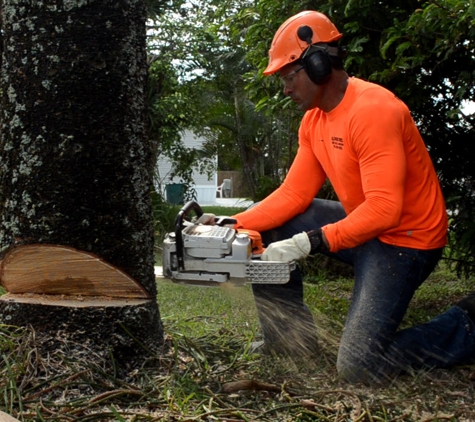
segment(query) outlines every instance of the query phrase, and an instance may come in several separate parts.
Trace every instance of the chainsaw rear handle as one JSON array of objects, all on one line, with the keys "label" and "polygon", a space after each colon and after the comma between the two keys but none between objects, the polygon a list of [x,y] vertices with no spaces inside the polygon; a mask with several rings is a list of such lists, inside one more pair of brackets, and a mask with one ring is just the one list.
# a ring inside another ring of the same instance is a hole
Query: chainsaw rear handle
[{"label": "chainsaw rear handle", "polygon": [[191,211],[195,211],[198,218],[203,215],[203,211],[197,202],[193,201],[189,201],[181,208],[176,217],[175,222],[175,232],[176,250],[176,254],[178,263],[178,267],[184,270],[184,250],[182,233],[183,227],[183,222],[185,218]]},{"label": "chainsaw rear handle", "polygon": [[[179,268],[184,269],[184,249],[182,233],[184,220],[192,210],[195,212],[197,219],[203,215],[203,211],[199,204],[195,201],[191,200],[184,205],[179,211],[175,220],[175,230],[176,250],[176,254]],[[215,224],[221,226],[227,224],[236,224],[238,221],[230,217],[223,216],[221,217],[215,217]]]},{"label": "chainsaw rear handle", "polygon": [[[175,233],[178,238],[178,234],[183,230],[183,221],[188,215],[191,211],[195,211],[197,219],[203,215],[203,210],[197,202],[192,200],[186,203],[179,211],[175,220]],[[215,224],[219,226],[223,226],[227,224],[236,224],[237,220],[231,217],[225,216],[215,216]]]},{"label": "chainsaw rear handle", "polygon": [[182,234],[181,233],[183,226],[183,222],[185,218],[191,211],[195,211],[196,215],[198,218],[202,216],[203,212],[201,208],[197,202],[192,200],[188,202],[181,208],[176,217],[175,222],[175,233],[178,238],[178,233]]}]

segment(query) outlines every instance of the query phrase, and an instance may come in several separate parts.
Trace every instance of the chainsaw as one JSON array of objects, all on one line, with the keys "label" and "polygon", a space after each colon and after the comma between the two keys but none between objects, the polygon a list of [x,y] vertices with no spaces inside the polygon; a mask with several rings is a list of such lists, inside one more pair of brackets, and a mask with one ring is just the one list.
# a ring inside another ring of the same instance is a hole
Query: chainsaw
[{"label": "chainsaw", "polygon": [[[289,281],[290,273],[296,266],[296,262],[261,261],[260,257],[264,250],[260,234],[256,231],[230,228],[228,225],[236,224],[236,220],[229,217],[216,217],[214,225],[205,225],[194,222],[204,213],[196,201],[188,201],[178,213],[175,220],[174,231],[167,234],[163,243],[163,255],[162,259],[163,275],[176,283],[209,286],[217,286],[229,282],[236,285],[241,285],[249,283],[258,284],[284,284]],[[189,219],[192,212],[196,214],[194,219]]]}]

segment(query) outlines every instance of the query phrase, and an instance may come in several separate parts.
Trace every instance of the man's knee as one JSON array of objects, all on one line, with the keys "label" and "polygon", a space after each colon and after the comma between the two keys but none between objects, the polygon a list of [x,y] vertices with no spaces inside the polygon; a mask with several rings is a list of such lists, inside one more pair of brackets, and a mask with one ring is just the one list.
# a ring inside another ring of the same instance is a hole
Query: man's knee
[{"label": "man's knee", "polygon": [[384,384],[391,381],[400,374],[406,371],[400,362],[387,356],[380,345],[368,343],[360,347],[355,346],[349,347],[340,347],[337,360],[337,371],[340,378],[346,381],[354,384],[359,383]]},{"label": "man's knee", "polygon": [[381,354],[376,352],[369,347],[359,347],[355,345],[349,346],[351,347],[340,346],[337,361],[337,371],[340,378],[351,383],[367,383],[381,380],[381,375],[379,372],[378,364],[381,360]]},{"label": "man's knee", "polygon": [[340,347],[340,349],[337,360],[337,368],[338,376],[342,379],[348,382],[353,383],[366,382],[366,376],[365,371],[362,366],[362,362],[354,356],[354,354],[349,351],[342,351]]}]

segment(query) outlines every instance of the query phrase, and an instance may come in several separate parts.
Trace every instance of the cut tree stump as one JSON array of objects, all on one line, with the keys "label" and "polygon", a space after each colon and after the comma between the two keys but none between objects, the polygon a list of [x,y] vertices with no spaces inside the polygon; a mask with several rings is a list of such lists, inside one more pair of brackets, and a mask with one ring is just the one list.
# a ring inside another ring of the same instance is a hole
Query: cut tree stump
[{"label": "cut tree stump", "polygon": [[[53,352],[66,340],[75,343],[97,345],[101,348],[112,350],[116,356],[120,358],[125,356],[147,354],[151,351],[157,351],[164,341],[156,329],[159,318],[157,308],[150,299],[113,299],[105,297],[44,295],[26,294],[5,294],[0,299],[0,320],[5,324],[21,327],[33,327],[35,331],[49,334],[51,338],[49,346]],[[134,324],[138,320],[141,324]]]},{"label": "cut tree stump", "polygon": [[36,331],[51,334],[52,339],[58,339],[50,344],[53,351],[64,340],[87,344],[95,344],[113,351],[117,355],[140,354],[139,349],[143,351],[157,351],[163,343],[163,338],[157,330],[161,325],[158,308],[146,290],[128,275],[112,265],[92,254],[64,246],[36,244],[16,247],[7,252],[0,264],[0,281],[7,293],[0,297],[0,321],[5,324],[22,327],[32,326]]}]

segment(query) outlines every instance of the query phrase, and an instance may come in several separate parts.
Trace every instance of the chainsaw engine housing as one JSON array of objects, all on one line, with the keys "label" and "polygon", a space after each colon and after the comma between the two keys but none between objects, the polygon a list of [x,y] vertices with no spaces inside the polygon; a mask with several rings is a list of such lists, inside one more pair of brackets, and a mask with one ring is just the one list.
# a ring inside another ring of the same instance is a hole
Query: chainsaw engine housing
[{"label": "chainsaw engine housing", "polygon": [[[259,233],[245,230],[241,231],[222,226],[194,224],[188,222],[178,221],[177,230],[168,234],[163,243],[163,256],[162,263],[164,276],[178,283],[205,285],[210,286],[230,282],[234,284],[256,283],[263,284],[286,284],[290,277],[290,273],[295,267],[295,263],[267,261],[261,261],[258,252],[263,251]],[[185,214],[190,205],[188,203],[183,209]]]}]

